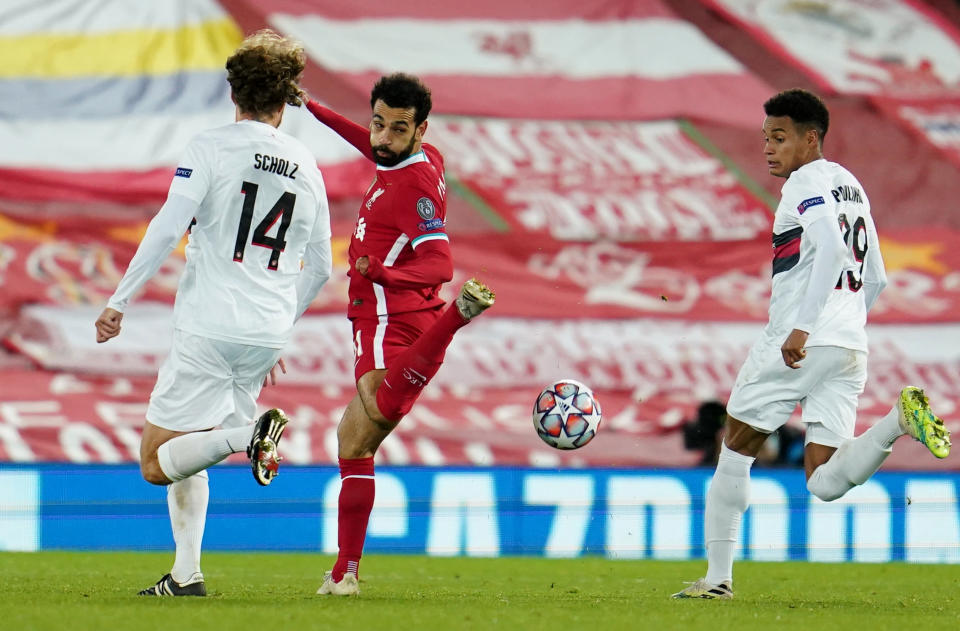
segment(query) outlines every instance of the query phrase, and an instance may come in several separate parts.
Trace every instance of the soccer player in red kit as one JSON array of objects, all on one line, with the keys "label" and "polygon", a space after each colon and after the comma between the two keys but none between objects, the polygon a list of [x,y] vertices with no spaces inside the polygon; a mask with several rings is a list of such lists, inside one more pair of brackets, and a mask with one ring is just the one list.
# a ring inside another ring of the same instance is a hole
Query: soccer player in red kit
[{"label": "soccer player in red kit", "polygon": [[369,517],[374,501],[374,453],[407,412],[438,369],[455,332],[494,303],[494,293],[473,278],[465,283],[454,303],[448,309],[438,295],[441,285],[453,278],[453,264],[445,228],[446,201],[442,154],[423,140],[431,107],[431,92],[415,77],[399,73],[378,79],[371,93],[372,120],[367,130],[315,102],[306,103],[311,113],[377,164],[376,178],[363,198],[348,253],[350,283],[348,315],[352,323],[355,348],[355,372],[358,394],[349,402],[338,428],[338,454],[342,482],[338,507],[338,558],[331,572],[327,572],[317,594],[358,595],[358,569]]}]

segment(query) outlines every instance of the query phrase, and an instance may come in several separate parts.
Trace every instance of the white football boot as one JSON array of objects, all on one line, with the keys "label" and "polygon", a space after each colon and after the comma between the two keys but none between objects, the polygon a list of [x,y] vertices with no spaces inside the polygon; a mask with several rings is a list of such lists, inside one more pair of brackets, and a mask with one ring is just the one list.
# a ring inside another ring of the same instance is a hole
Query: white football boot
[{"label": "white football boot", "polygon": [[359,588],[357,576],[351,572],[345,572],[342,578],[338,583],[332,580],[332,571],[326,571],[322,584],[316,593],[320,595],[351,596],[359,595]]}]

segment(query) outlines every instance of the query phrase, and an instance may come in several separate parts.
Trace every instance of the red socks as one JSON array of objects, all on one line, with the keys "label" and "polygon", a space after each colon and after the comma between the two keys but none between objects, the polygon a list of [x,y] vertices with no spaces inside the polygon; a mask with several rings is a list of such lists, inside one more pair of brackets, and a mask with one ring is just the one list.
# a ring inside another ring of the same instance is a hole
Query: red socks
[{"label": "red socks", "polygon": [[369,517],[373,507],[375,494],[374,467],[374,458],[339,459],[339,464],[342,484],[339,496],[338,511],[338,536],[339,554],[332,571],[333,580],[339,582],[345,572],[352,572],[359,578],[358,568],[363,548]]},{"label": "red socks", "polygon": [[[451,304],[436,322],[412,345],[394,360],[377,392],[377,405],[384,418],[397,421],[409,411],[424,387],[440,368],[447,347],[451,342],[456,331],[467,323],[459,313],[455,304]],[[339,582],[346,572],[353,572],[359,577],[358,568],[363,548],[369,517],[373,507],[375,494],[374,462],[372,458],[339,459],[342,484],[338,504],[338,534],[339,554],[332,571],[333,580]]]},{"label": "red socks", "polygon": [[410,410],[424,387],[437,372],[443,360],[446,349],[452,341],[455,332],[467,323],[459,313],[453,302],[435,323],[417,339],[415,343],[408,348],[394,360],[377,392],[377,406],[384,417],[392,421],[398,421]]}]

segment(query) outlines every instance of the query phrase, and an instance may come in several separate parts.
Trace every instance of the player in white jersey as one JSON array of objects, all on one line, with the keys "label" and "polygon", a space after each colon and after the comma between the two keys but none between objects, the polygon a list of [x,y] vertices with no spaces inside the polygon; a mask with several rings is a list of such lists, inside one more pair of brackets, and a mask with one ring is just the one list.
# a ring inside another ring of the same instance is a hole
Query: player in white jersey
[{"label": "player in white jersey", "polygon": [[209,493],[206,469],[233,453],[247,451],[257,482],[267,486],[275,475],[279,461],[276,448],[287,419],[280,410],[270,410],[254,421],[260,388],[275,377],[275,367],[285,368],[279,354],[291,335],[293,326],[331,274],[330,221],[324,183],[313,156],[301,142],[278,130],[286,104],[301,105],[299,82],[306,61],[302,45],[265,30],[246,39],[225,64],[236,112],[235,123],[199,134],[190,142],[176,170],[166,201],[153,220],[108,305],[96,322],[97,342],[105,342],[119,334],[123,313],[129,301],[152,276],[189,228],[185,267],[175,299],[173,348],[162,365],[147,409],[140,451],[142,476],[151,484],[168,485],[168,504],[177,552],[172,571],[139,595],[206,595],[206,588],[200,568],[200,551]]},{"label": "player in white jersey", "polygon": [[830,122],[827,108],[815,94],[794,88],[777,94],[764,104],[764,149],[770,174],[786,179],[773,224],[773,281],[768,323],[740,371],[727,406],[728,419],[717,467],[707,495],[704,525],[708,562],[707,575],[673,596],[677,598],[732,599],[732,567],[741,518],[749,502],[749,471],[767,436],[786,423],[799,403],[806,428],[804,459],[808,490],[823,501],[834,501],[856,485],[862,484],[879,468],[900,436],[907,434],[924,443],[937,458],[947,457],[950,449],[949,433],[941,420],[931,412],[923,392],[915,386],[905,387],[890,412],[872,427],[854,439],[857,403],[866,381],[867,340],[865,331],[866,315],[887,282],[869,202],[858,180],[845,168],[822,157],[822,143]]}]

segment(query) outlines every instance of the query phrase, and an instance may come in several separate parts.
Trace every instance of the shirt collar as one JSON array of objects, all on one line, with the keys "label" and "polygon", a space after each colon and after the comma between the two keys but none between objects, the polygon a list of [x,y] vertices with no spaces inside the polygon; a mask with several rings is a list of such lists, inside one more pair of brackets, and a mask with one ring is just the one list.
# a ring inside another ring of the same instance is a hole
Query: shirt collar
[{"label": "shirt collar", "polygon": [[429,162],[425,153],[421,150],[405,159],[399,163],[393,166],[389,166],[377,165],[377,170],[382,170],[386,171],[397,170],[416,163],[423,162]]}]

